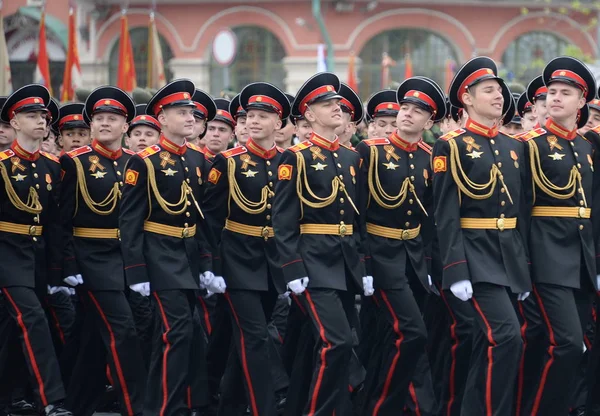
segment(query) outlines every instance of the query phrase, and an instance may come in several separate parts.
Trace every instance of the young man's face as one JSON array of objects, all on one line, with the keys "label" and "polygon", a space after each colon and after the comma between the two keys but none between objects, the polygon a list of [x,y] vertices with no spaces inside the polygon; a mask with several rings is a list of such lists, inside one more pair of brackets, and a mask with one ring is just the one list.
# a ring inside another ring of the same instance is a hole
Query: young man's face
[{"label": "young man's face", "polygon": [[10,146],[14,140],[16,135],[15,131],[10,124],[6,123],[0,122],[0,147],[6,148]]},{"label": "young man's face", "polygon": [[251,109],[247,112],[246,126],[249,136],[255,140],[259,140],[272,137],[276,131],[280,129],[282,123],[278,115],[274,113],[261,110]]},{"label": "young man's face", "polygon": [[164,108],[158,115],[158,119],[162,127],[162,131],[178,137],[185,137],[185,138],[193,136],[196,120],[193,111],[194,107],[190,106],[182,106],[178,107],[172,107]]},{"label": "young man's face", "polygon": [[206,120],[202,118],[198,117],[194,117],[194,126],[192,135],[188,138],[189,143],[190,142],[199,138],[199,137],[204,131],[206,127]]},{"label": "young man's face", "polygon": [[126,118],[122,115],[106,112],[93,114],[90,125],[92,136],[99,142],[103,144],[113,143],[118,140],[120,141],[123,135],[127,132],[128,126]]},{"label": "young man's face", "polygon": [[16,114],[14,118],[11,119],[10,124],[17,134],[20,133],[32,139],[42,141],[47,134],[47,111],[41,111],[23,112]]},{"label": "young man's face", "polygon": [[376,117],[372,123],[374,131],[373,132],[373,137],[387,137],[395,131],[397,127],[397,117],[391,116],[380,116]]},{"label": "young man's face", "polygon": [[514,136],[518,134],[523,133],[524,129],[523,131],[521,124],[513,123],[511,122],[501,127],[500,130],[502,132],[509,135]]},{"label": "young man's face", "polygon": [[44,138],[41,144],[40,150],[51,154],[55,154],[58,153],[57,150],[56,136],[55,136],[54,132],[50,131],[46,138]]},{"label": "young man's face", "polygon": [[533,111],[529,111],[522,116],[521,121],[521,125],[524,132],[525,132],[529,131],[533,129],[537,122],[537,118]]},{"label": "young man's face", "polygon": [[203,140],[206,146],[212,153],[217,154],[227,149],[227,147],[233,138],[233,129],[227,124],[222,121],[212,121],[208,122],[207,133]]},{"label": "young man's face", "polygon": [[585,99],[581,90],[573,86],[564,83],[554,82],[548,88],[548,90],[546,102],[549,116],[555,120],[560,121],[565,121],[575,117],[580,109],[585,105]]},{"label": "young man's face", "polygon": [[141,125],[132,129],[129,135],[125,139],[126,144],[129,149],[135,152],[139,152],[143,150],[147,147],[151,146],[158,143],[160,137],[160,133],[155,129],[148,126]]},{"label": "young man's face", "polygon": [[285,149],[291,146],[294,133],[294,126],[289,120],[285,127],[281,128],[275,132],[275,141],[276,145]]},{"label": "young man's face", "polygon": [[504,98],[502,94],[502,88],[498,80],[490,79],[481,82],[469,88],[462,96],[464,105],[468,107],[470,112],[473,112],[472,116],[477,115],[482,118],[489,120],[500,119],[502,116]]},{"label": "young man's face", "polygon": [[367,136],[369,139],[373,138],[377,138],[377,131],[378,131],[374,121],[372,121],[368,123],[367,130]]},{"label": "young man's face", "polygon": [[247,127],[247,116],[241,116],[236,119],[235,135],[237,140],[241,145],[245,145],[248,141],[249,135]]},{"label": "young man's face", "polygon": [[311,126],[319,125],[326,128],[336,128],[343,124],[342,113],[340,105],[340,99],[333,99],[310,104],[305,112],[305,119],[311,123]]},{"label": "young man's face", "polygon": [[68,152],[80,147],[85,146],[90,144],[91,140],[91,130],[86,128],[74,128],[72,129],[63,129],[60,133],[58,140],[59,144],[64,151]]},{"label": "young man's face", "polygon": [[421,135],[424,130],[432,128],[433,122],[431,119],[432,113],[415,104],[406,102],[400,105],[400,109],[396,118],[397,129],[401,137],[405,136],[408,137],[412,137],[416,135]]},{"label": "young man's face", "polygon": [[597,110],[593,108],[590,108],[589,112],[589,116],[587,121],[585,125],[580,129],[579,130],[580,134],[584,134],[588,131],[600,125],[600,111]]},{"label": "young man's face", "polygon": [[302,141],[310,139],[312,132],[312,128],[310,124],[307,120],[303,119],[298,121],[297,120],[294,132],[298,138]]},{"label": "young man's face", "polygon": [[536,121],[542,126],[544,125],[549,115],[548,116],[547,102],[546,98],[542,99],[537,99],[534,103],[532,112],[536,117]]}]

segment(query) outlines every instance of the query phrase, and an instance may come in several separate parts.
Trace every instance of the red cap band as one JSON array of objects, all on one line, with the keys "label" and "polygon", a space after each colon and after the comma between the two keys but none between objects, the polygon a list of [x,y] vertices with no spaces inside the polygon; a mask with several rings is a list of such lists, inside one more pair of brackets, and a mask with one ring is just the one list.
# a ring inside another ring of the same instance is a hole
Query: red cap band
[{"label": "red cap band", "polygon": [[477,70],[467,77],[465,79],[461,84],[458,90],[458,98],[462,103],[462,94],[466,92],[467,88],[479,79],[485,76],[490,75],[494,75],[494,71],[489,68],[482,68]]},{"label": "red cap band", "polygon": [[353,116],[355,112],[355,108],[354,107],[348,99],[342,98],[340,101],[340,105],[346,107],[350,112],[352,116]]},{"label": "red cap band", "polygon": [[64,117],[60,118],[59,123],[59,129],[62,129],[63,125],[69,122],[74,121],[83,121],[83,116],[80,114],[71,114]]},{"label": "red cap band", "polygon": [[[191,100],[191,95],[187,92],[178,92],[164,97],[160,100],[154,105],[153,110],[155,114],[159,112],[165,106],[178,101]],[[198,106],[198,103],[194,102],[195,105]]]},{"label": "red cap band", "polygon": [[216,116],[222,117],[225,118],[230,121],[235,125],[236,123],[234,119],[230,113],[228,111],[219,109],[220,110],[217,110]]},{"label": "red cap band", "polygon": [[437,107],[434,100],[426,94],[420,91],[414,90],[410,90],[405,94],[404,99],[411,98],[415,98],[423,102],[432,108],[434,113],[437,113]]},{"label": "red cap band", "polygon": [[551,74],[550,80],[552,80],[556,77],[566,78],[572,81],[576,84],[586,93],[588,89],[587,83],[579,75],[572,71],[568,70],[556,70]]},{"label": "red cap band", "polygon": [[161,130],[161,126],[159,122],[153,117],[148,115],[141,115],[135,117],[130,124],[131,126],[135,127],[134,124],[140,122],[147,122],[153,124],[159,131]]},{"label": "red cap band", "polygon": [[24,99],[17,102],[9,109],[8,114],[11,119],[15,116],[17,110],[18,110],[27,105],[34,104],[39,104],[44,105],[44,102],[42,98],[38,97],[29,97]]},{"label": "red cap band", "polygon": [[268,96],[262,95],[254,95],[249,98],[248,103],[249,105],[254,103],[263,104],[267,104],[275,108],[278,114],[281,115],[283,110],[283,109],[280,103],[276,100]]},{"label": "red cap band", "polygon": [[545,86],[542,86],[535,91],[534,98],[538,97],[538,96],[543,94],[547,94],[548,90],[549,89]]},{"label": "red cap band", "polygon": [[116,100],[112,99],[103,99],[96,102],[93,107],[93,113],[98,108],[102,106],[115,107],[122,111],[125,116],[127,116],[127,110],[125,106],[123,104]]},{"label": "red cap band", "polygon": [[529,108],[533,106],[532,105],[530,102],[527,102],[524,107],[524,110]]},{"label": "red cap band", "polygon": [[300,103],[299,107],[299,111],[303,114],[305,111],[308,103],[320,95],[329,92],[336,92],[335,88],[331,85],[325,85],[319,87],[308,94],[304,98]]},{"label": "red cap band", "polygon": [[193,103],[196,109],[197,110],[203,114],[205,118],[208,114],[208,111],[206,107],[200,103],[195,101],[193,101]]},{"label": "red cap band", "polygon": [[376,116],[379,111],[389,110],[398,111],[400,110],[400,106],[398,103],[392,102],[383,102],[385,103],[381,103],[375,107],[374,116]]}]

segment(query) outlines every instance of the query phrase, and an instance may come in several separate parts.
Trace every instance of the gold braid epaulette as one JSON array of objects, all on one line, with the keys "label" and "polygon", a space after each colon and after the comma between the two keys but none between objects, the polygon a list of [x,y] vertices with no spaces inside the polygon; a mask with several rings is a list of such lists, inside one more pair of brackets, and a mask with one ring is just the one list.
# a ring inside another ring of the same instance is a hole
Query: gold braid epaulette
[{"label": "gold braid epaulette", "polygon": [[[75,162],[77,179],[76,198],[76,205],[74,215],[78,212],[78,193],[81,192],[81,195],[87,207],[95,214],[104,216],[112,214],[116,208],[119,199],[121,195],[118,182],[114,182],[112,189],[104,200],[100,202],[97,202],[92,199],[86,184],[85,172],[81,162],[76,156],[73,160]],[[102,210],[99,208],[105,208],[110,207],[106,210]]]},{"label": "gold braid epaulette", "polygon": [[[506,192],[509,201],[513,204],[512,198],[506,185],[503,180],[503,176],[496,164],[492,164],[490,171],[490,179],[487,183],[481,184],[476,183],[469,179],[462,167],[458,145],[454,139],[451,137],[448,141],[450,148],[450,165],[453,178],[459,190],[459,197],[460,199],[460,191],[473,200],[484,200],[491,197],[496,187],[497,181],[500,180]],[[480,193],[485,191],[488,189],[487,193]]]},{"label": "gold braid epaulette", "polygon": [[6,166],[2,163],[0,163],[0,169],[1,175],[4,181],[6,193],[10,201],[16,209],[32,214],[38,215],[42,212],[43,208],[42,204],[40,202],[38,193],[34,187],[30,187],[27,202],[23,202],[19,197],[11,184],[9,175]]},{"label": "gold braid epaulette", "polygon": [[251,215],[260,214],[265,211],[268,204],[268,197],[275,195],[266,184],[261,190],[261,198],[259,202],[252,201],[245,197],[240,189],[235,176],[236,163],[235,158],[231,157],[227,159],[228,167],[228,179],[230,190],[230,199],[233,199],[236,204],[245,212]]},{"label": "gold braid epaulette", "polygon": [[[571,198],[575,195],[578,184],[582,191],[582,198],[586,207],[587,207],[587,203],[582,184],[582,176],[577,167],[573,166],[570,172],[568,183],[564,186],[560,187],[552,183],[543,172],[539,152],[539,148],[534,140],[529,140],[528,143],[530,151],[530,162],[533,181],[534,191],[536,185],[541,190],[548,195],[553,198],[561,200],[565,200]],[[533,192],[534,198],[533,203],[535,203],[535,192]]]}]

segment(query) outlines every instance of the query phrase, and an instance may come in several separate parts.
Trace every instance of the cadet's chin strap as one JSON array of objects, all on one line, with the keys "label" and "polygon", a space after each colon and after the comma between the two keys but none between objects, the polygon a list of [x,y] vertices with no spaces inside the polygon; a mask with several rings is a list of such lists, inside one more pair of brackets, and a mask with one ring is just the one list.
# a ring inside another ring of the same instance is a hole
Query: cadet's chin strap
[{"label": "cadet's chin strap", "polygon": [[[72,160],[74,160],[76,167],[78,187],[78,191],[81,192],[81,195],[88,208],[95,214],[104,216],[112,214],[116,208],[119,199],[121,195],[119,188],[119,184],[115,182],[111,190],[105,199],[100,202],[96,202],[92,199],[87,187],[84,170],[80,160],[77,157]],[[98,208],[105,208],[110,207],[106,210],[101,210]],[[77,206],[75,212],[77,212]]]},{"label": "cadet's chin strap", "polygon": [[27,202],[23,202],[19,197],[13,187],[10,181],[6,166],[4,164],[0,164],[0,171],[5,184],[5,189],[8,197],[13,206],[19,210],[32,214],[39,215],[42,211],[43,207],[39,200],[39,195],[34,187],[30,187]]},{"label": "cadet's chin strap", "polygon": [[[448,142],[450,147],[451,171],[455,182],[460,191],[470,198],[476,200],[481,200],[488,199],[493,193],[499,179],[504,189],[511,204],[513,203],[509,190],[504,181],[503,176],[497,165],[493,164],[490,170],[490,180],[484,184],[478,184],[469,179],[462,167],[459,150],[455,140],[451,138]],[[477,194],[474,192],[483,192],[489,188],[488,192],[484,194]],[[473,189],[472,192],[469,188]]]},{"label": "cadet's chin strap", "polygon": [[266,184],[261,190],[261,198],[259,202],[255,202],[250,200],[243,195],[235,178],[235,171],[236,163],[234,158],[228,158],[228,179],[230,190],[230,196],[239,207],[245,212],[251,215],[260,214],[264,212],[268,204],[268,198],[274,196],[273,190],[272,192]]}]

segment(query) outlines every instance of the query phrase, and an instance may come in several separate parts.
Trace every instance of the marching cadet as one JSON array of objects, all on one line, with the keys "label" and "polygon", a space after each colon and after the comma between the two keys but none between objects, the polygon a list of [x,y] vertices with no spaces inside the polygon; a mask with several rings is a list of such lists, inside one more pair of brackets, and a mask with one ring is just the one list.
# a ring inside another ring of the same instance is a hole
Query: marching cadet
[{"label": "marching cadet", "polygon": [[290,120],[295,127],[294,132],[295,136],[301,141],[309,140],[312,134],[312,128],[309,122],[305,119],[303,115],[292,114],[290,117]]},{"label": "marching cadet", "polygon": [[[135,118],[135,106],[132,99],[124,92],[116,87],[104,86],[96,89],[89,95],[85,103],[85,114],[90,120],[93,140],[90,146],[84,146],[69,152],[61,157],[63,180],[60,199],[63,233],[65,240],[63,251],[63,269],[64,281],[71,286],[81,288],[79,293],[86,306],[86,313],[82,343],[69,390],[69,402],[76,415],[91,415],[95,409],[89,407],[94,405],[98,396],[104,393],[104,361],[94,354],[94,337],[86,333],[99,331],[103,341],[112,376],[120,397],[121,413],[128,416],[141,415],[143,411],[145,383],[145,368],[131,310],[125,295],[125,280],[118,229],[120,197],[126,163],[135,152],[121,148],[121,138],[128,129],[128,123]],[[71,120],[61,119],[63,123],[77,122],[80,115],[76,112]],[[90,369],[90,362],[100,362],[95,366]],[[87,400],[78,401],[82,397]]]},{"label": "marching cadet", "polygon": [[442,134],[445,134],[451,131],[461,128],[461,119],[462,109],[455,107],[451,105],[449,100],[446,96],[446,110],[444,119],[441,120],[440,127]]},{"label": "marching cadet", "polygon": [[240,93],[232,99],[230,103],[229,112],[233,117],[236,122],[235,127],[235,145],[244,145],[248,142],[249,136],[248,131],[246,125],[247,115],[245,110],[240,104]]},{"label": "marching cadet", "polygon": [[[464,129],[455,130],[441,137],[434,146],[432,163],[435,218],[443,268],[443,287],[462,301],[470,301],[474,311],[476,326],[469,374],[462,406],[462,414],[475,415],[510,415],[513,410],[513,392],[509,387],[515,382],[522,346],[518,320],[511,301],[518,295],[519,300],[526,298],[531,288],[527,260],[526,228],[527,224],[526,202],[522,196],[523,189],[529,182],[526,172],[523,144],[518,140],[497,132],[496,124],[508,110],[511,96],[502,79],[498,77],[495,63],[488,57],[477,57],[467,62],[456,74],[451,84],[449,96],[452,105],[466,108],[469,116]],[[485,389],[479,388],[485,378]]]},{"label": "marching cadet", "polygon": [[157,92],[148,104],[147,112],[159,121],[162,133],[158,144],[149,147],[129,160],[125,175],[119,225],[126,278],[131,289],[146,296],[152,294],[157,320],[145,399],[144,413],[163,416],[186,413],[185,393],[190,380],[194,377],[196,354],[191,348],[194,329],[192,318],[196,301],[194,291],[199,288],[200,273],[211,269],[211,259],[202,237],[197,230],[201,216],[201,187],[204,180],[205,158],[195,145],[186,144],[186,137],[190,137],[194,128],[194,111],[200,111],[204,120],[211,120],[216,112],[214,101],[203,92],[196,101],[191,101],[196,88],[190,80],[180,79],[170,83]]},{"label": "marching cadet", "polygon": [[146,104],[138,104],[136,107],[136,116],[128,125],[127,135],[125,138],[125,143],[128,149],[134,152],[138,152],[142,151],[146,148],[157,144],[160,137],[161,127],[159,122],[153,117],[146,114]]},{"label": "marching cadet", "polygon": [[[228,302],[233,328],[233,339],[239,360],[227,365],[241,365],[245,387],[252,415],[276,415],[274,382],[270,368],[277,363],[271,361],[277,357],[269,357],[269,339],[267,325],[279,293],[285,292],[272,226],[272,204],[277,179],[275,175],[281,154],[274,141],[275,134],[290,112],[290,104],[285,94],[271,84],[259,82],[246,86],[241,92],[239,102],[246,112],[246,124],[250,137],[245,146],[238,146],[216,156],[209,177],[203,205],[213,247],[213,273],[225,279],[227,291],[224,295]],[[209,125],[209,136],[214,123],[226,123],[233,118],[227,110],[220,108],[215,118]]]},{"label": "marching cadet", "polygon": [[521,126],[524,133],[528,132],[533,129],[537,121],[536,116],[533,111],[533,105],[528,100],[526,92],[523,92],[517,100],[517,111],[521,118]]},{"label": "marching cadet", "polygon": [[58,143],[61,148],[61,156],[68,152],[83,146],[88,146],[91,142],[91,136],[89,123],[85,119],[83,114],[84,108],[84,103],[71,103],[63,105],[60,109],[61,118],[58,122]]},{"label": "marching cadet", "polygon": [[[197,146],[203,151],[205,146],[202,139],[205,137],[207,130],[207,124],[206,115],[204,111],[198,105],[194,110],[194,119],[195,119],[193,132],[191,136],[188,138],[188,142]],[[192,97],[192,101],[196,104],[194,105],[199,104],[201,107],[206,94],[203,90],[196,89]]]},{"label": "marching cadet", "polygon": [[537,122],[534,128],[538,128],[545,125],[545,122],[548,117],[548,112],[546,100],[547,92],[547,87],[544,83],[543,76],[541,75],[532,80],[527,87],[526,93],[528,101],[532,103],[534,113],[537,118]]},{"label": "marching cadet", "polygon": [[503,133],[509,136],[517,136],[524,132],[522,128],[521,121],[521,117],[516,108],[516,102],[519,98],[519,94],[513,92],[510,101],[510,107],[507,112],[504,116],[500,130]]},{"label": "marching cadet", "polygon": [[353,313],[355,288],[362,288],[366,294],[373,294],[372,277],[365,275],[358,232],[358,172],[360,168],[360,158],[357,152],[340,145],[334,131],[343,123],[340,105],[340,82],[336,75],[329,73],[320,73],[307,80],[296,96],[292,109],[292,114],[302,114],[314,129],[310,139],[292,147],[284,152],[278,170],[272,216],[275,238],[282,265],[284,279],[291,291],[298,295],[302,293],[305,305],[318,337],[312,380],[305,414],[310,415],[338,413],[343,415],[342,405],[348,398],[349,362],[352,351],[352,334],[349,320]]},{"label": "marching cadet", "polygon": [[587,121],[584,126],[578,129],[578,134],[584,135],[590,130],[600,125],[600,99],[595,98],[588,103],[589,114]]},{"label": "marching cadet", "polygon": [[[282,121],[282,125],[280,129],[275,132],[275,144],[279,147],[284,150],[292,146],[293,144],[295,126],[291,122],[291,117],[287,116],[289,117],[283,120]],[[293,95],[285,93],[286,97],[290,103],[294,101],[295,97]]]},{"label": "marching cadet", "polygon": [[7,98],[0,113],[0,120],[11,125],[17,134],[11,148],[0,153],[0,170],[3,184],[0,199],[2,205],[0,209],[0,252],[5,260],[0,266],[0,287],[6,308],[21,332],[20,338],[32,385],[39,401],[44,408],[46,415],[59,416],[69,416],[73,414],[62,406],[65,393],[55,352],[50,346],[52,341],[45,314],[35,292],[36,282],[44,281],[44,289],[48,283],[52,288],[59,285],[61,272],[60,257],[61,238],[59,221],[58,200],[60,177],[60,166],[55,156],[39,152],[41,141],[47,133],[49,93],[44,86],[32,84],[19,89]]},{"label": "marching cadet", "polygon": [[[15,130],[11,127],[10,123],[6,123],[0,120],[0,151],[4,151],[10,149],[11,146],[15,138],[16,134]],[[0,97],[0,110],[1,110],[7,97]]]},{"label": "marching cadet", "polygon": [[[203,139],[205,146],[205,152],[212,161],[216,155],[227,149],[229,144],[233,141],[234,135],[234,130],[236,123],[234,119],[229,112],[229,100],[222,98],[216,98],[214,101],[217,106],[217,116],[212,120],[208,122],[206,134]],[[223,116],[227,113],[228,117]]]},{"label": "marching cadet", "polygon": [[368,400],[367,415],[387,415],[404,406],[417,363],[424,352],[427,335],[421,312],[410,286],[416,282],[424,285],[426,291],[430,290],[426,258],[432,256],[424,249],[430,242],[433,227],[431,203],[432,199],[430,162],[431,148],[421,140],[423,132],[445,117],[446,106],[444,94],[433,81],[422,78],[410,78],[401,84],[397,91],[399,110],[397,118],[397,130],[387,138],[369,139],[362,141],[356,148],[364,161],[360,176],[364,194],[360,199],[365,211],[366,231],[363,236],[367,273],[372,276],[379,295],[387,342],[382,347],[382,359],[379,367],[375,369],[380,375]]},{"label": "marching cadet", "polygon": [[[342,98],[340,105],[344,122],[341,126],[336,129],[336,134],[339,138],[340,144],[348,147],[352,147],[351,140],[356,131],[357,126],[362,120],[363,109],[362,106],[362,101],[359,101],[361,107],[360,110],[356,110],[349,102],[347,98]],[[340,92],[339,92],[342,97],[346,97],[348,96],[353,97],[357,95],[347,84],[341,83]]]},{"label": "marching cadet", "polygon": [[596,255],[598,248],[594,241],[593,229],[590,217],[592,208],[593,144],[576,133],[587,121],[587,103],[596,95],[595,78],[583,63],[572,57],[558,57],[549,62],[543,72],[543,80],[547,90],[546,102],[548,117],[543,127],[531,131],[522,137],[528,150],[533,187],[528,203],[533,203],[529,240],[534,299],[541,319],[535,319],[524,309],[529,325],[544,327],[546,352],[542,362],[531,407],[521,407],[521,414],[533,415],[568,414],[571,396],[565,393],[564,386],[572,386],[582,353],[583,337],[593,295],[598,288],[596,269]]},{"label": "marching cadet", "polygon": [[385,138],[390,136],[396,129],[396,120],[399,109],[399,105],[396,101],[396,92],[393,90],[382,90],[372,95],[367,102],[366,111],[371,122],[370,126],[373,130],[369,132],[369,138]]}]

